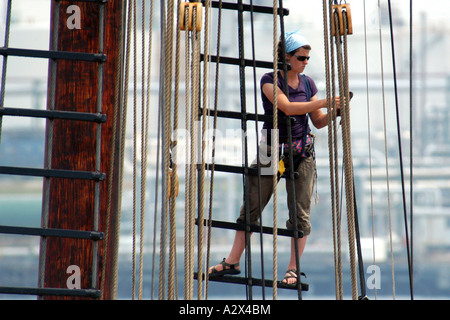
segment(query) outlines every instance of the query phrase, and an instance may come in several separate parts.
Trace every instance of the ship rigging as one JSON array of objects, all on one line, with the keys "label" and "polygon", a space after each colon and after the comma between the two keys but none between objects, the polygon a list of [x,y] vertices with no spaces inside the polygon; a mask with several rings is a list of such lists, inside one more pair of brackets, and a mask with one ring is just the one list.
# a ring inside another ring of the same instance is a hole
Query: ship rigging
[{"label": "ship rigging", "polygon": [[[184,2],[171,0],[160,2],[160,55],[158,63],[154,64],[153,16],[157,14],[154,1],[141,1],[141,17],[137,16],[137,0],[79,1],[77,7],[85,28],[68,28],[69,2],[52,0],[51,42],[49,51],[11,48],[8,42],[13,0],[8,0],[4,48],[0,48],[3,58],[2,81],[1,125],[6,117],[33,117],[46,119],[45,165],[42,169],[0,166],[0,174],[42,177],[44,186],[41,228],[0,226],[0,233],[40,237],[40,256],[38,286],[34,288],[0,287],[0,293],[36,295],[43,299],[74,298],[115,299],[117,295],[117,267],[127,124],[131,124],[133,133],[132,194],[132,298],[143,299],[143,256],[146,218],[148,142],[150,122],[157,116],[158,136],[156,178],[155,194],[152,275],[152,290],[158,279],[158,299],[179,299],[178,286],[176,216],[180,214],[176,198],[184,185],[184,260],[183,299],[190,299],[208,299],[208,287],[219,281],[245,285],[247,299],[253,300],[253,287],[261,285],[264,299],[266,287],[271,287],[272,299],[277,299],[278,289],[287,289],[278,278],[277,260],[278,236],[301,238],[302,231],[278,228],[277,182],[273,184],[273,220],[270,226],[231,223],[214,217],[214,178],[216,172],[242,175],[243,203],[248,201],[247,176],[260,174],[261,167],[251,169],[248,162],[249,144],[247,133],[252,126],[259,141],[259,121],[278,123],[277,112],[272,116],[258,114],[256,68],[287,71],[290,65],[279,63],[275,53],[273,61],[256,60],[255,44],[258,34],[253,25],[255,14],[273,18],[273,53],[281,35],[285,33],[284,19],[291,14],[281,1],[274,0],[271,6],[256,5],[239,0],[235,3],[219,1]],[[352,155],[349,81],[347,44],[353,32],[350,5],[343,1],[323,0],[323,27],[328,125],[330,184],[336,299],[344,299],[341,238],[342,200],[345,196],[352,299],[367,299],[360,239]],[[7,108],[4,103],[7,63],[10,56],[23,56],[49,60],[47,110]],[[246,231],[245,277],[225,276],[209,280],[210,253],[215,227]],[[242,164],[238,166],[215,163],[215,134],[222,119],[240,120]],[[398,100],[396,99],[397,123],[406,247],[411,299],[413,299],[413,233],[412,198],[409,218],[407,212]],[[221,65],[235,65],[239,70],[239,111],[222,110],[219,100]],[[223,56],[221,51],[222,13],[227,10],[237,13],[239,57]],[[250,233],[258,233],[260,238],[262,279],[255,278],[252,273],[253,260]],[[84,271],[77,288],[67,288],[67,266],[76,265]],[[273,266],[264,265],[263,233],[272,235]],[[397,85],[391,3],[388,0],[395,93],[397,99]],[[150,86],[156,68],[159,74],[159,101],[150,101]],[[247,108],[246,86],[250,83],[255,89],[254,111]],[[340,96],[344,102],[339,119],[331,96]],[[301,278],[295,289],[299,300],[308,287]],[[212,44],[212,14],[217,16],[216,44]],[[137,21],[142,23],[142,43],[138,44]],[[250,44],[244,43],[246,25],[250,25]],[[178,176],[183,156],[185,164],[183,182]],[[295,172],[289,169],[282,178],[295,180]],[[179,135],[181,128],[187,133],[183,147]],[[273,269],[271,280],[264,278],[266,268]],[[214,133],[211,140],[207,135],[211,125]],[[137,68],[139,48],[142,70]],[[297,256],[297,269],[300,276],[301,265]],[[244,51],[251,48],[251,60]],[[149,34],[145,33],[145,24],[149,23]],[[210,81],[213,65],[215,78]],[[138,86],[142,100],[138,101]],[[158,106],[156,113],[151,106]]]}]

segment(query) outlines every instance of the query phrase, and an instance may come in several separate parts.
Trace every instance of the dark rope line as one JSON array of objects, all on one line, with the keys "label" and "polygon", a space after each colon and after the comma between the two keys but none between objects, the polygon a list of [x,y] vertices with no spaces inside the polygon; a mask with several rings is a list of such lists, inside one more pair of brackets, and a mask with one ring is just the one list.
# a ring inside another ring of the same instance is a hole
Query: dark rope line
[{"label": "dark rope line", "polygon": [[[246,289],[247,300],[252,300],[253,298],[251,256],[250,233],[249,201],[248,200],[249,196],[248,173],[248,153],[247,138],[244,134],[242,145],[244,154],[244,173],[243,178],[244,192],[243,199],[245,214],[246,225],[245,234],[245,275],[248,280],[247,282]],[[239,67],[240,90],[241,110],[242,115],[241,128],[243,132],[247,132],[247,124],[244,116],[246,112],[245,66],[241,63]],[[243,4],[242,0],[238,0],[238,38],[239,60],[243,61],[245,57],[244,52],[244,35],[243,8]]]},{"label": "dark rope line", "polygon": [[[218,11],[217,34],[217,41],[216,52],[217,58],[216,67],[215,82],[214,97],[213,126],[212,149],[212,156],[211,171],[210,184],[209,207],[208,235],[208,247],[207,260],[206,265],[209,266],[210,256],[210,251],[212,231],[212,216],[213,196],[214,184],[215,162],[215,148],[216,136],[218,113],[218,95],[219,79],[220,59],[221,41],[222,19],[222,0],[219,0]],[[205,299],[208,299],[209,277],[208,271],[205,276],[206,278],[206,282]]]},{"label": "dark rope line", "polygon": [[410,130],[410,227],[411,235],[410,233],[411,245],[411,279],[411,287],[413,288],[414,283],[413,278],[414,274],[413,261],[414,263],[413,254],[413,45],[413,27],[412,4],[413,0],[410,0],[410,40],[410,63],[409,67],[410,77]]},{"label": "dark rope line", "polygon": [[411,300],[413,300],[412,268],[411,259],[410,243],[408,225],[407,217],[405,187],[404,180],[403,159],[402,152],[401,133],[399,115],[398,93],[397,86],[396,66],[395,59],[394,37],[393,28],[391,2],[392,1],[388,0],[388,6],[390,27],[393,67],[394,87],[395,97],[396,111],[397,131],[398,135],[399,157],[401,178],[403,207],[405,228],[405,233],[407,250],[407,254],[409,275],[410,292]]},{"label": "dark rope line", "polygon": [[[294,207],[293,205],[294,211],[293,215],[294,217],[294,242],[296,263],[297,275],[297,281],[296,285],[298,294],[298,299],[302,301],[302,296],[301,283],[300,279],[301,277],[300,264],[298,250],[298,233],[297,216],[296,199],[294,179],[295,179],[294,175],[294,171],[293,155],[291,150],[289,156],[290,174],[288,178],[293,182],[291,184]],[[284,79],[284,89],[286,97],[289,97],[289,92],[287,70],[286,58],[285,39],[284,34],[285,36],[284,16],[283,11],[284,13],[283,1],[279,0],[280,18],[281,35],[282,43],[282,52]],[[288,141],[290,148],[292,148],[291,118],[286,116],[287,125]]]},{"label": "dark rope line", "polygon": [[261,196],[261,166],[259,157],[260,153],[259,147],[258,112],[257,108],[258,106],[257,100],[258,100],[257,88],[256,69],[255,43],[254,30],[254,19],[253,0],[251,0],[250,4],[251,36],[252,61],[254,92],[254,99],[255,121],[256,140],[257,148],[257,152],[256,156],[257,160],[257,169],[258,173],[257,177],[258,181],[258,208],[260,223],[260,250],[261,268],[262,290],[262,297],[265,301],[265,275],[264,260],[263,237],[262,207]]},{"label": "dark rope line", "polygon": [[[358,214],[355,188],[353,188],[354,211],[355,233],[357,249],[358,266],[359,272],[360,282],[361,294],[359,298],[361,300],[367,299],[366,288],[364,269],[364,265],[362,256],[362,252],[360,232]],[[354,178],[353,179],[353,185],[355,185]]]}]

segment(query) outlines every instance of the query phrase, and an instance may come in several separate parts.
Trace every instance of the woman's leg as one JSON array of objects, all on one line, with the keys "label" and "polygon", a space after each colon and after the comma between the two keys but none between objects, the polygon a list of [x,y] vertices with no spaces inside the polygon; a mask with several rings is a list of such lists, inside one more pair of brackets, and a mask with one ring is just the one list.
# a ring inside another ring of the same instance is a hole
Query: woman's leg
[{"label": "woman's leg", "polygon": [[[297,270],[296,260],[295,245],[295,239],[291,237],[291,251],[290,260],[288,265],[287,270]],[[298,239],[298,252],[299,262],[300,260],[302,255],[305,247],[306,246],[307,236]],[[288,284],[295,284],[297,280],[294,278],[289,278],[285,280],[282,281]]]},{"label": "woman's leg", "polygon": [[[245,249],[245,231],[236,231],[236,232],[232,248],[228,256],[225,260],[226,263],[231,264],[235,264],[239,262],[242,255]],[[222,264],[218,264],[214,267],[211,267],[210,266],[209,273],[211,273],[212,272],[213,268],[217,271],[221,271],[223,270],[223,266]],[[237,270],[240,267],[236,267]]]},{"label": "woman's leg", "polygon": [[[249,182],[249,206],[250,224],[257,224],[260,217],[260,211],[262,211],[270,200],[273,189],[273,176],[269,175],[261,175],[259,180],[257,176],[248,176]],[[236,231],[236,232],[232,248],[228,256],[225,260],[226,263],[233,264],[238,263],[245,249],[245,231]],[[237,221],[238,223],[245,224],[247,220],[245,207],[242,204],[240,211],[240,215]],[[210,274],[214,267],[217,272],[223,270],[223,264],[219,264],[208,269]],[[257,184],[261,184],[259,189]],[[261,198],[261,208],[259,201]],[[252,167],[256,166],[254,163]]]},{"label": "woman's leg", "polygon": [[[306,245],[307,237],[310,234],[311,228],[309,217],[311,206],[311,199],[313,194],[315,175],[316,173],[315,162],[312,156],[301,160],[296,170],[300,177],[294,181],[295,187],[295,202],[292,190],[292,183],[288,178],[286,181],[286,186],[288,195],[289,219],[287,222],[287,228],[295,231],[295,224],[297,224],[297,230],[303,231],[303,237],[298,239],[298,256],[300,260]],[[297,270],[296,260],[295,243],[294,238],[291,238],[291,255],[287,270]],[[289,284],[295,284],[297,280],[294,276],[289,278],[285,279],[282,281]],[[293,275],[288,273],[287,272],[286,276]]]}]

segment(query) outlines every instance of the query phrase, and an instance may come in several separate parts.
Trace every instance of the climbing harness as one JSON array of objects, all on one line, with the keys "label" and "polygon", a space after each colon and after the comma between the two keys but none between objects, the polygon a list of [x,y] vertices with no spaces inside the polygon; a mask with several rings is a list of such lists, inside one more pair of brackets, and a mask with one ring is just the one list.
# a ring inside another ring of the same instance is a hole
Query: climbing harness
[{"label": "climbing harness", "polygon": [[[279,164],[279,168],[278,172],[280,177],[289,178],[291,168],[293,168],[294,174],[294,179],[298,178],[297,168],[300,163],[304,158],[314,155],[314,134],[308,132],[308,117],[307,113],[304,117],[304,133],[301,139],[292,139],[292,143],[290,145],[285,142],[281,142],[278,144],[279,148],[279,155],[280,159]],[[301,77],[305,84],[305,86],[307,101],[310,101],[311,97],[311,90],[310,86],[309,81],[303,73]],[[287,157],[289,158],[289,153],[292,153],[293,159],[293,167],[290,167],[288,162],[286,166]],[[270,145],[270,142],[267,143]]]}]

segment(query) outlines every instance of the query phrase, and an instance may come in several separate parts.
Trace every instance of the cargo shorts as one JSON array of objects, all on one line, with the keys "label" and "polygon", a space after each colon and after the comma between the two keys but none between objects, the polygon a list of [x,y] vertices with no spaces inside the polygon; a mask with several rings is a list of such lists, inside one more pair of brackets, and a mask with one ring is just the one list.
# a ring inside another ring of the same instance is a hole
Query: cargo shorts
[{"label": "cargo shorts", "polygon": [[[305,236],[309,235],[311,231],[311,226],[309,217],[311,208],[311,200],[313,195],[314,185],[316,178],[316,164],[313,154],[307,157],[301,158],[297,168],[298,178],[292,180],[286,177],[286,187],[289,218],[286,222],[287,229],[294,230],[295,228],[294,201],[292,189],[292,182],[295,186],[295,202],[297,217],[297,230],[302,231]],[[260,216],[259,206],[258,183],[258,175],[252,176],[248,175],[248,187],[249,197],[247,197],[249,202],[250,224],[258,224]],[[261,212],[262,212],[272,196],[273,190],[273,175],[260,175],[261,191]],[[245,211],[245,206],[241,205],[240,215],[236,222],[244,224],[246,222]],[[250,167],[257,168],[255,160]],[[261,160],[261,167],[266,167],[270,164],[264,164]],[[262,143],[260,147],[264,148]],[[277,183],[279,182],[280,178],[278,178]]]}]

